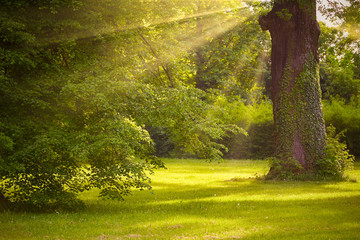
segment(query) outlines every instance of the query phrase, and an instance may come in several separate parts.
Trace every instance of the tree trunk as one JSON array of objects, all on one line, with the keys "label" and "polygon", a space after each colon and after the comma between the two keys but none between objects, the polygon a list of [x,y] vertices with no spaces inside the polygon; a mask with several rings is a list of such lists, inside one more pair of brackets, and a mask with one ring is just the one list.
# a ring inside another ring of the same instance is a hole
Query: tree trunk
[{"label": "tree trunk", "polygon": [[[325,127],[322,110],[321,97],[318,69],[318,40],[320,32],[319,26],[316,20],[316,4],[315,0],[302,0],[300,4],[297,0],[276,0],[272,10],[265,16],[260,17],[259,22],[263,30],[269,30],[272,38],[271,71],[272,78],[271,89],[271,97],[273,104],[273,108],[275,128],[275,153],[280,162],[283,166],[292,161],[300,166],[296,171],[305,171],[309,173],[314,172],[315,163],[318,159],[322,158],[325,145]],[[277,175],[274,169],[271,169],[269,174]]]}]

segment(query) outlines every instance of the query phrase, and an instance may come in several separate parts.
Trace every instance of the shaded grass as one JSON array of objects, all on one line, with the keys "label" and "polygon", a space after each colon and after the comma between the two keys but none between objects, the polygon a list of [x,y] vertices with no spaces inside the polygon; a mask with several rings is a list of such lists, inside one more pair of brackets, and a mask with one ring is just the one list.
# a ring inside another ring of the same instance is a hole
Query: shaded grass
[{"label": "shaded grass", "polygon": [[[153,191],[137,191],[123,202],[97,200],[95,190],[82,196],[88,206],[86,210],[75,213],[36,214],[4,212],[0,214],[0,239],[360,239],[360,183],[346,182],[289,182],[259,181],[254,179],[255,173],[264,174],[268,169],[265,161],[225,161],[221,164],[204,162],[199,160],[175,160],[165,159],[167,170],[158,170],[152,178]],[[348,173],[354,178],[360,178],[360,167],[358,163],[354,170]]]}]

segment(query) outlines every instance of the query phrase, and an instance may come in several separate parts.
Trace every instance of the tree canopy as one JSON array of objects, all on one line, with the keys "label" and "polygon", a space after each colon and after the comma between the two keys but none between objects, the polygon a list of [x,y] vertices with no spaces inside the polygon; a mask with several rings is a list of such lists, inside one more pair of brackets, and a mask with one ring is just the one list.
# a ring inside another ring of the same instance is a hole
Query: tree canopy
[{"label": "tree canopy", "polygon": [[[254,112],[261,111],[270,117],[267,97],[269,90],[264,88],[270,80],[270,36],[261,30],[257,21],[260,14],[270,8],[270,3],[214,0],[179,1],[175,0],[146,1],[114,0],[101,1],[87,0],[21,0],[11,1],[1,0],[0,27],[0,198],[21,206],[39,209],[75,209],[83,204],[76,198],[80,192],[96,188],[100,188],[100,196],[120,199],[129,194],[133,188],[144,189],[151,188],[150,174],[157,168],[165,166],[157,156],[160,150],[171,149],[175,152],[212,160],[219,160],[228,148],[237,151],[231,141],[247,133],[262,132],[251,127],[251,120],[257,121],[257,126],[269,128],[264,115]],[[323,42],[334,47],[320,49],[324,97],[328,99],[337,94],[348,102],[359,93],[359,54],[356,40],[324,26]],[[341,18],[351,24],[357,16],[352,9],[343,7]],[[254,151],[260,149],[262,138],[257,136],[250,142],[258,144]],[[271,137],[271,130],[267,130],[266,136]]]}]

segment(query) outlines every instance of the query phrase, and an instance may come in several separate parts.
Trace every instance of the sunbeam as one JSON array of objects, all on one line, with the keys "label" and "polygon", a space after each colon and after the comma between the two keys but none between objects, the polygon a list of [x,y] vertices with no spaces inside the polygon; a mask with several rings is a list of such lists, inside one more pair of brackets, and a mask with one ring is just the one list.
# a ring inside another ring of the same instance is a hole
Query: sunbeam
[{"label": "sunbeam", "polygon": [[46,17],[47,21],[56,23],[57,27],[56,31],[50,32],[48,31],[40,37],[38,44],[45,45],[55,42],[70,41],[79,39],[94,38],[129,31],[150,28],[159,27],[163,25],[180,24],[187,22],[196,21],[200,19],[206,19],[210,22],[212,18],[221,16],[225,19],[243,12],[246,4],[242,1],[223,1],[219,0],[209,1],[190,2],[186,1],[135,1],[112,0],[105,2],[101,2],[89,0],[83,3],[81,10],[58,9],[56,15],[52,14],[48,14],[36,9],[27,13],[32,18],[40,20]]},{"label": "sunbeam", "polygon": [[[151,71],[153,75],[161,69],[167,72],[166,67],[169,63],[172,63],[192,51],[204,45],[209,43],[213,40],[230,31],[247,19],[251,13],[245,8],[238,9],[236,13],[217,16],[219,15],[206,15],[206,18],[186,18],[188,19],[176,24],[168,23],[163,23],[156,25],[157,37],[155,38],[149,35],[153,28],[151,27],[128,30],[133,32],[132,37],[135,40],[128,43],[120,42],[119,44],[126,48],[125,52],[130,51],[137,55],[141,55],[145,68]],[[122,55],[120,55],[116,56],[122,58]],[[124,32],[116,32],[120,34]],[[138,74],[135,78],[139,78]]]}]

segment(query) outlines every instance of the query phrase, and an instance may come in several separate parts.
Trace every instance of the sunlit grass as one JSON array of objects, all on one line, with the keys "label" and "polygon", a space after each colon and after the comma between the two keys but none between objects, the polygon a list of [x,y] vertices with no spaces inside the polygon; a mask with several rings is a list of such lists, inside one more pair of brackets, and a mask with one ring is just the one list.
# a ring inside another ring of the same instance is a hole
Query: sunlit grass
[{"label": "sunlit grass", "polygon": [[[209,163],[199,160],[166,159],[167,169],[158,170],[152,178],[153,191],[137,191],[123,202],[96,200],[96,192],[87,193],[82,196],[88,206],[86,210],[76,213],[32,214],[28,213],[0,213],[0,239],[360,239],[360,183],[348,182],[263,182],[253,178],[257,174],[264,174],[267,170],[267,163],[263,161],[225,161],[221,163]],[[358,163],[353,171],[349,172],[352,178],[360,178],[360,167]]]}]

